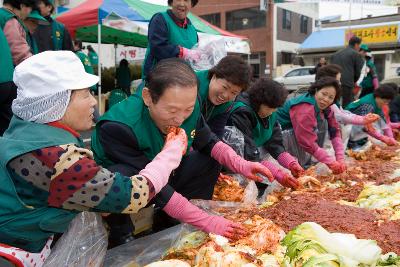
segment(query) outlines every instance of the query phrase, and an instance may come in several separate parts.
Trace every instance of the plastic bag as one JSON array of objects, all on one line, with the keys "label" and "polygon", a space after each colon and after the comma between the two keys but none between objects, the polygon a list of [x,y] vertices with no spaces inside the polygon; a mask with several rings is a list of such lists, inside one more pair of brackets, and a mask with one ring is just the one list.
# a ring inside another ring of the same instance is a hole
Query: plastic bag
[{"label": "plastic bag", "polygon": [[242,157],[244,156],[244,136],[242,132],[234,126],[225,126],[224,130],[223,141],[231,147],[236,153]]},{"label": "plastic bag", "polygon": [[182,234],[184,225],[181,224],[150,235],[137,239],[130,242],[107,251],[104,263],[104,266],[121,267],[139,267],[144,266],[152,262],[161,260],[162,257],[165,253]]},{"label": "plastic bag", "polygon": [[208,70],[217,65],[220,60],[227,55],[225,47],[225,42],[223,38],[219,38],[214,40],[207,38],[200,38],[199,43],[194,47],[190,50],[197,50],[201,55],[199,59],[194,60],[190,58],[189,62],[193,69],[197,71],[204,70]]},{"label": "plastic bag", "polygon": [[108,243],[108,238],[107,233],[102,221],[100,214],[85,211],[78,214],[71,222],[67,230],[57,242],[50,254],[43,267],[58,266],[56,267],[67,266],[98,267],[102,266],[104,258],[106,254]]}]

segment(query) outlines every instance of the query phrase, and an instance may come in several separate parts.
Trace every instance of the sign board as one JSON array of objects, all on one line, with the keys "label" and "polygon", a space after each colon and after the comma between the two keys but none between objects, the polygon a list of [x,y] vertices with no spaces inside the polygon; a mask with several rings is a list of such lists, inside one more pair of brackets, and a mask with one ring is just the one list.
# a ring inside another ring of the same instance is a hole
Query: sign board
[{"label": "sign board", "polygon": [[120,60],[125,59],[129,61],[140,61],[144,60],[145,56],[146,50],[145,48],[132,47],[128,47],[118,46],[117,51],[117,64]]},{"label": "sign board", "polygon": [[349,29],[345,31],[345,45],[347,45],[348,41],[352,36],[356,36],[362,38],[362,43],[370,44],[371,43],[380,43],[393,42],[397,42],[398,38],[398,25],[387,25],[382,26],[363,28],[359,28]]}]

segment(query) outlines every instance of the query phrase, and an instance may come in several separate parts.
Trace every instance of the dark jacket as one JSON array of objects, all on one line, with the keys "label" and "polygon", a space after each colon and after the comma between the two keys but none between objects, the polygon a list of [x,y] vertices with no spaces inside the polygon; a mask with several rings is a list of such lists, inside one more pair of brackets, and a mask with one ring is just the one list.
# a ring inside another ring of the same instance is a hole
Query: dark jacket
[{"label": "dark jacket", "polygon": [[323,64],[319,63],[313,68],[315,69],[310,69],[309,72],[311,74],[316,74],[318,71],[320,67],[321,69],[321,67],[326,65],[327,64],[321,65]]},{"label": "dark jacket", "polygon": [[[107,157],[113,161],[119,163],[108,167],[109,169],[127,176],[137,175],[150,161],[145,155],[143,151],[139,147],[139,143],[136,136],[129,127],[119,122],[103,121],[99,128],[99,138]],[[195,139],[192,144],[193,149],[198,151],[209,156],[213,147],[219,140],[215,134],[211,132],[203,117],[201,117],[197,122]],[[175,190],[168,183],[157,195],[155,201],[158,207],[163,207],[168,202]]]},{"label": "dark jacket", "polygon": [[332,55],[331,59],[331,63],[339,65],[342,69],[341,76],[341,84],[350,88],[354,87],[354,83],[358,80],[364,63],[364,61],[359,53],[351,46],[350,46],[338,51]]},{"label": "dark jacket", "polygon": [[[52,39],[53,31],[52,26],[51,24],[49,25],[39,25],[33,35],[35,40],[36,40],[38,46],[39,52],[54,50],[54,45]],[[62,50],[67,50],[75,52],[74,51],[74,50],[71,37],[67,29],[65,27],[64,29]],[[50,23],[54,20],[50,17],[46,17],[46,18]]]},{"label": "dark jacket", "polygon": [[[261,161],[260,153],[254,140],[252,131],[257,126],[257,121],[253,115],[253,111],[247,107],[239,107],[231,113],[228,119],[227,126],[234,126],[243,133],[244,137],[244,159],[251,161]],[[281,153],[285,152],[285,149],[283,145],[281,129],[279,122],[277,121],[274,126],[271,138],[266,142],[263,146],[272,157],[276,159]],[[251,107],[249,97],[247,93],[243,93],[238,96],[236,101],[240,101],[245,103]],[[268,117],[260,120],[264,127],[268,127],[269,123],[268,121],[270,117]]]},{"label": "dark jacket", "polygon": [[389,105],[390,115],[391,122],[400,122],[400,96],[396,96],[390,103]]}]

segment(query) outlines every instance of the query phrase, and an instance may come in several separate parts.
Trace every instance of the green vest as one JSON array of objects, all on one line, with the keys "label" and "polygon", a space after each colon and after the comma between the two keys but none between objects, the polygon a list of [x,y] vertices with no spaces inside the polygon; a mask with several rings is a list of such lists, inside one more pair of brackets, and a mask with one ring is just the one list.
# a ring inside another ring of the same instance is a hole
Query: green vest
[{"label": "green vest", "polygon": [[255,142],[258,148],[259,147],[263,145],[271,138],[273,131],[274,126],[276,121],[277,121],[277,114],[278,113],[274,112],[269,116],[268,121],[268,127],[264,128],[262,122],[261,124],[259,116],[255,113],[253,109],[245,103],[240,101],[236,101],[238,102],[234,102],[231,112],[233,112],[237,109],[241,107],[245,107],[250,110],[251,110],[252,114],[256,120],[258,122],[257,123],[256,127],[252,129],[252,138]]},{"label": "green vest", "polygon": [[[178,45],[188,49],[191,49],[197,42],[197,33],[195,28],[190,22],[187,26],[187,28],[183,28],[178,26],[166,11],[161,13],[165,20],[168,30],[168,38],[169,44]],[[142,79],[145,80],[144,73],[144,65],[150,53],[151,53],[150,44],[148,44],[146,52],[145,59],[142,66]],[[157,63],[154,59],[153,66]]]},{"label": "green vest", "polygon": [[363,88],[372,88],[373,86],[373,80],[374,76],[372,74],[373,72],[376,76],[377,71],[374,62],[373,64],[373,59],[372,61],[371,59],[366,62],[367,67],[371,69],[370,70],[366,76],[365,76],[360,85]]},{"label": "green vest", "polygon": [[126,93],[123,90],[119,89],[115,89],[111,91],[108,100],[108,107],[109,109],[116,104],[126,99],[127,97]]},{"label": "green vest", "polygon": [[0,70],[1,68],[0,75],[0,83],[12,81],[13,80],[14,64],[13,64],[11,51],[7,40],[5,36],[3,31],[4,27],[8,20],[13,19],[11,18],[16,18],[22,26],[26,29],[26,28],[16,15],[4,8],[0,8],[0,26],[1,30],[0,37]]},{"label": "green vest", "polygon": [[31,48],[31,52],[33,55],[37,54],[39,50],[38,51],[38,47],[36,41],[33,37],[33,36],[29,31],[28,33],[27,40],[29,45]]},{"label": "green vest", "polygon": [[51,22],[52,32],[52,39],[53,43],[54,51],[59,50],[63,50],[63,46],[64,34],[65,26],[61,23],[57,21],[54,19],[53,18]]},{"label": "green vest", "polygon": [[219,105],[216,106],[211,103],[208,99],[209,89],[210,79],[209,81],[208,76],[209,70],[204,70],[206,71],[198,71],[197,70],[196,75],[199,81],[199,93],[201,101],[201,107],[202,113],[206,121],[210,120],[216,116],[223,113],[227,111],[228,109],[232,104],[232,102],[230,101],[226,103]]},{"label": "green vest", "polygon": [[[139,145],[139,149],[144,152],[144,153],[149,160],[153,160],[156,155],[161,151],[164,145],[164,137],[151,118],[147,107],[140,96],[132,95],[130,97],[114,106],[100,118],[94,131],[93,131],[91,143],[95,159],[97,163],[105,167],[116,164],[106,157],[98,136],[98,126],[101,121],[112,121],[124,124],[130,128],[135,135]],[[183,123],[180,127],[184,129],[188,137],[188,142],[187,153],[190,150],[195,134],[196,125],[200,116],[200,106],[198,100],[192,113]]]},{"label": "green vest", "polygon": [[363,104],[368,104],[372,105],[374,109],[374,113],[379,115],[385,122],[386,120],[383,111],[377,106],[374,95],[373,93],[369,94],[368,94],[361,98],[357,100],[350,103],[346,108],[346,110],[353,111]]},{"label": "green vest", "polygon": [[45,200],[41,206],[32,207],[23,202],[16,192],[16,187],[7,169],[7,165],[12,159],[29,152],[42,148],[72,143],[81,146],[80,141],[67,131],[47,125],[40,124],[24,121],[14,116],[11,121],[9,128],[0,139],[0,146],[3,150],[0,154],[0,179],[1,183],[0,192],[0,243],[3,243],[21,248],[31,252],[40,252],[49,237],[56,233],[63,233],[67,228],[70,222],[75,217],[76,212],[55,208],[49,207]]},{"label": "green vest", "polygon": [[0,75],[0,83],[2,83],[9,82],[13,80],[14,65],[13,64],[11,52],[6,38],[4,34],[2,29],[0,27],[0,70],[1,68]]},{"label": "green vest", "polygon": [[96,52],[89,51],[88,54],[89,59],[93,67],[93,65],[98,65],[98,56]]},{"label": "green vest", "polygon": [[[80,50],[75,52],[77,56],[78,56],[82,63],[86,72],[90,74],[94,74],[94,71],[92,66],[88,57],[85,53]],[[95,92],[97,91],[97,87],[98,86],[94,85],[90,87],[90,90]]]},{"label": "green vest", "polygon": [[320,110],[315,100],[315,97],[307,93],[297,97],[287,100],[283,106],[279,108],[276,112],[277,114],[277,118],[283,130],[289,129],[293,128],[290,117],[290,109],[294,106],[303,103],[308,103],[313,105],[314,106],[317,122],[321,122],[320,111]]}]

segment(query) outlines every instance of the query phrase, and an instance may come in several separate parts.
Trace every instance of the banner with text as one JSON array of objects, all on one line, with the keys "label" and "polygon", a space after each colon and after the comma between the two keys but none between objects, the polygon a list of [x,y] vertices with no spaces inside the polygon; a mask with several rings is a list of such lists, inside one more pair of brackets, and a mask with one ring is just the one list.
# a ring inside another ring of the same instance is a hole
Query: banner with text
[{"label": "banner with text", "polygon": [[377,43],[398,42],[398,25],[386,25],[384,26],[380,26],[363,28],[359,28],[349,29],[345,31],[345,45],[347,45],[348,41],[352,36],[356,36],[361,38],[363,43],[369,44],[370,43]]}]

